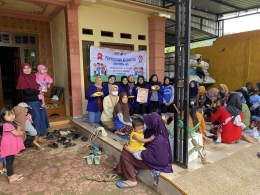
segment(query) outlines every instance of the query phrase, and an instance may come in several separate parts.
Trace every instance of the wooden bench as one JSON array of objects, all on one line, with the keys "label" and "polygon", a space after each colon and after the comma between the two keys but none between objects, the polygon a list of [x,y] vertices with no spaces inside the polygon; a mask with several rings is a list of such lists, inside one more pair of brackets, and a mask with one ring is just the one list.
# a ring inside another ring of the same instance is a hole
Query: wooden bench
[{"label": "wooden bench", "polygon": [[[54,114],[61,115],[66,115],[66,108],[63,102],[64,98],[64,89],[63,87],[53,86],[51,92],[50,97],[45,97],[45,101],[46,105],[45,109],[46,109],[47,116],[50,116]],[[60,100],[55,100],[51,99],[55,94],[59,99]]]}]

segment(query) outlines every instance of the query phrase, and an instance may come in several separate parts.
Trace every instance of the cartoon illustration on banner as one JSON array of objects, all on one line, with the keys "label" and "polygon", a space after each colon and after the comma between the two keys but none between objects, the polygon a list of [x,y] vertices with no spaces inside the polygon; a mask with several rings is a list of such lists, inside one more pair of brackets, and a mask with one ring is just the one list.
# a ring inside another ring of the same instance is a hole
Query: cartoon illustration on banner
[{"label": "cartoon illustration on banner", "polygon": [[121,76],[125,75],[127,76],[132,74],[133,76],[137,78],[138,76],[143,75],[146,79],[146,52],[144,51],[129,51],[115,50],[107,48],[101,48],[96,46],[92,46],[90,49],[90,73],[91,71],[90,78],[92,82],[94,82],[96,76],[101,76],[103,81],[105,82],[108,80],[108,76],[111,75],[115,75],[116,77],[116,81],[120,81],[121,77]]}]

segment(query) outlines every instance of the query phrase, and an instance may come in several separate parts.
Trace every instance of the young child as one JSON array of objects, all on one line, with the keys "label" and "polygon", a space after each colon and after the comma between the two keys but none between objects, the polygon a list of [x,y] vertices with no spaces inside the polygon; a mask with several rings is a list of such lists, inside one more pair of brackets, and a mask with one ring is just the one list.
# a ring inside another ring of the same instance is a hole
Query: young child
[{"label": "young child", "polygon": [[37,132],[33,125],[32,126],[33,122],[32,117],[28,112],[28,108],[32,108],[27,104],[28,103],[22,102],[18,104],[18,106],[23,107],[25,110],[26,115],[25,130],[27,135],[30,136],[35,137],[34,141],[32,143],[36,146],[38,150],[42,151],[45,149],[42,146],[37,143]]},{"label": "young child", "polygon": [[144,132],[143,134],[144,128],[144,123],[143,119],[139,118],[135,118],[132,122],[133,130],[131,134],[130,135],[130,149],[134,152],[132,152],[135,158],[139,160],[142,160],[141,155],[141,151],[146,150],[146,148],[142,145],[145,143],[150,142],[156,137],[153,135],[149,138],[144,139]]},{"label": "young child", "polygon": [[17,126],[13,121],[15,120],[15,114],[13,109],[9,107],[3,107],[0,112],[0,119],[2,123],[3,121],[3,134],[1,142],[1,154],[0,158],[6,158],[6,164],[8,179],[10,184],[15,182],[19,182],[25,178],[21,176],[23,175],[15,174],[14,173],[13,167],[14,159],[14,155],[19,153],[21,150],[25,149],[21,136],[22,134],[21,127]]},{"label": "young child", "polygon": [[204,83],[205,81],[206,83],[204,69],[202,64],[201,63],[201,58],[198,58],[197,60],[197,64],[195,64],[197,76],[199,76],[201,80],[202,78]]},{"label": "young child", "polygon": [[258,94],[259,94],[259,88],[255,88],[252,90],[252,94],[254,95],[250,96],[249,101],[252,106],[250,108],[252,115],[259,115],[259,111],[260,97]]},{"label": "young child", "polygon": [[[219,125],[219,122],[218,121],[214,123],[214,129],[216,130],[217,134],[217,138],[216,143],[221,143],[222,139],[221,138],[221,134],[222,130]],[[216,107],[213,111],[212,113],[215,113],[220,107],[224,106],[224,100],[222,98],[218,98],[216,101]]]},{"label": "young child", "polygon": [[[39,65],[38,68],[38,72],[36,74],[36,82],[40,85],[39,90],[41,90],[43,92],[47,92],[47,88],[49,88],[51,84],[52,82],[53,84],[53,80],[47,72],[48,71],[46,67],[43,65]],[[45,100],[43,95],[41,94],[38,95],[38,96],[41,101],[42,99],[42,104],[40,109],[43,109],[45,106]]]}]

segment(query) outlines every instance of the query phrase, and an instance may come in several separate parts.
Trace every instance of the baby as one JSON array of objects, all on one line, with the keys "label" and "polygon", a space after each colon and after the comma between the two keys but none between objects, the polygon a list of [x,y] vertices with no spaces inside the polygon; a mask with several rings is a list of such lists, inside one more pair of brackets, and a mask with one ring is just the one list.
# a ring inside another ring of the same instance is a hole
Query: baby
[{"label": "baby", "polygon": [[142,160],[141,155],[141,151],[146,150],[146,148],[142,145],[145,143],[150,142],[156,137],[153,135],[149,138],[144,139],[144,132],[143,134],[144,128],[144,123],[143,119],[139,118],[135,118],[132,122],[133,130],[131,134],[130,135],[130,145],[126,145],[125,147],[129,147],[126,149],[133,154],[136,159],[141,160]]},{"label": "baby", "polygon": [[[39,65],[38,68],[38,72],[36,74],[36,82],[40,85],[39,90],[41,90],[43,92],[47,92],[47,88],[49,88],[51,84],[52,82],[53,84],[53,80],[47,72],[48,71],[47,68],[43,65]],[[38,95],[38,96],[41,101],[42,99],[42,104],[40,109],[43,109],[45,107],[45,103],[44,96],[41,94]]]}]

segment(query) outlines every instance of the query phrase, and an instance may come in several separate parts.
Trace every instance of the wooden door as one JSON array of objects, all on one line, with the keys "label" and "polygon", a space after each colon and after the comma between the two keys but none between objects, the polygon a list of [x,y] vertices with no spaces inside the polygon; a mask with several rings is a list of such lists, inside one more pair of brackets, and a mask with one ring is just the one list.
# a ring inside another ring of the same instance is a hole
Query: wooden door
[{"label": "wooden door", "polygon": [[2,84],[2,80],[1,67],[1,63],[0,66],[0,107],[1,109],[4,105],[3,89]]}]

